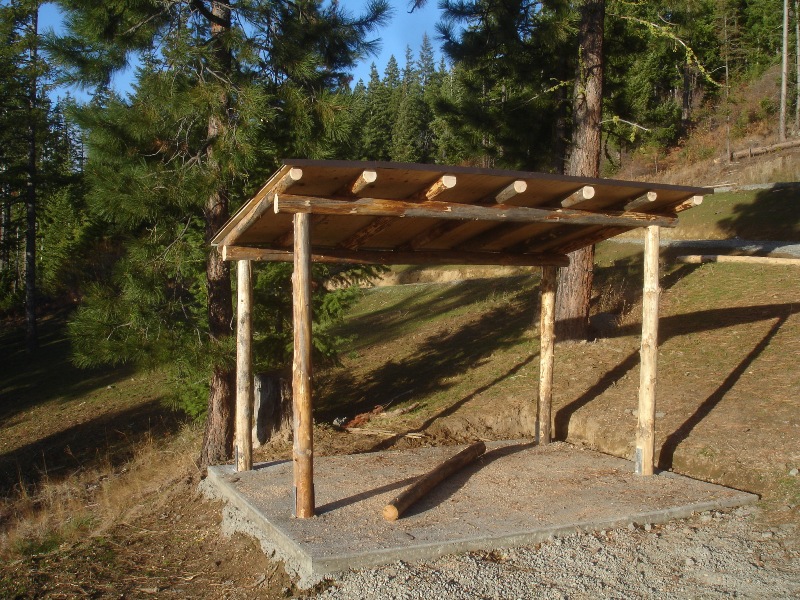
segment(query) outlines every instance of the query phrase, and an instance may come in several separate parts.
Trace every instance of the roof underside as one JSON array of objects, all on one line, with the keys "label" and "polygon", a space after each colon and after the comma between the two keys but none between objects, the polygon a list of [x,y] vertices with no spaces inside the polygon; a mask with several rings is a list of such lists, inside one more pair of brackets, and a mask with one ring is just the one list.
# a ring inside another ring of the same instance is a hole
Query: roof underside
[{"label": "roof underside", "polygon": [[264,187],[233,216],[212,241],[228,260],[243,259],[285,261],[293,258],[293,213],[310,213],[312,256],[316,261],[394,264],[480,264],[565,265],[567,253],[644,225],[676,226],[676,213],[699,203],[702,196],[712,191],[705,188],[449,166],[370,162],[287,160]]}]

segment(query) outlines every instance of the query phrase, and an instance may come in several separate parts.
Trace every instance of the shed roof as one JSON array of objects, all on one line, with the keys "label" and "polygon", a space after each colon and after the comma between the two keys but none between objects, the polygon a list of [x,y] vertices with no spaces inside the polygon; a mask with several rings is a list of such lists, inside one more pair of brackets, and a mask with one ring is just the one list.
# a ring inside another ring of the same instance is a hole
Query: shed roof
[{"label": "shed roof", "polygon": [[285,161],[258,193],[231,218],[212,241],[227,260],[246,259],[276,261],[291,261],[293,244],[292,215],[299,212],[312,214],[312,258],[318,261],[393,264],[476,264],[567,265],[567,253],[637,227],[652,225],[675,227],[677,213],[696,204],[712,190],[705,188],[482,168],[385,162],[329,161],[293,159]]}]

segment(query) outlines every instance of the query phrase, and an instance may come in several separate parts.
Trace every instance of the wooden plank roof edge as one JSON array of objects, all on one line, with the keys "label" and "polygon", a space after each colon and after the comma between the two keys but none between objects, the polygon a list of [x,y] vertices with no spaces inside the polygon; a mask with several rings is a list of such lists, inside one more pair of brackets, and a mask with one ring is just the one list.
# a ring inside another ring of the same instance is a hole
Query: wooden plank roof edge
[{"label": "wooden plank roof edge", "polygon": [[292,165],[284,165],[273,173],[267,181],[254,196],[248,199],[228,220],[212,239],[210,245],[215,247],[224,242],[225,238],[252,209],[263,197],[263,192],[273,186],[285,176],[291,169]]},{"label": "wooden plank roof edge", "polygon": [[365,169],[378,169],[438,172],[452,174],[469,174],[505,177],[519,179],[533,179],[552,180],[573,183],[579,187],[583,185],[606,185],[639,188],[654,190],[669,190],[697,195],[707,195],[715,193],[712,187],[689,186],[608,178],[599,178],[575,176],[531,171],[524,171],[438,164],[408,163],[385,161],[360,161],[305,159],[282,159],[282,165],[289,167],[319,167]]},{"label": "wooden plank roof edge", "polygon": [[[444,265],[463,264],[486,265],[543,266],[555,266],[564,267],[569,265],[569,256],[561,253],[519,253],[497,252],[471,252],[444,250],[424,251],[372,250],[351,250],[338,248],[311,246],[312,259],[316,262],[351,264],[415,264]],[[234,245],[223,245],[218,248],[224,261],[239,260],[252,260],[270,262],[293,262],[293,250]]]}]

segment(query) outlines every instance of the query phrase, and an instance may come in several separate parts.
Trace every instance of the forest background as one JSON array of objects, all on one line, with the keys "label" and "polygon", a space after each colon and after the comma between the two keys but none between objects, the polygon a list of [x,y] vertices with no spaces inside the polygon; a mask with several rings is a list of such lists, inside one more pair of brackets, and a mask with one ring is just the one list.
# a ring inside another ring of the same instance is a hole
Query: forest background
[{"label": "forest background", "polygon": [[[578,40],[581,2],[557,1],[444,2],[436,37],[390,61],[382,74],[373,66],[368,81],[352,82],[352,66],[375,51],[380,28],[391,25],[391,6],[376,0],[355,16],[338,3],[241,1],[230,4],[200,0],[105,2],[63,0],[64,30],[59,34],[40,32],[37,0],[5,0],[0,7],[0,139],[0,309],[7,320],[26,317],[29,352],[37,352],[36,319],[49,311],[68,310],[74,361],[81,366],[130,363],[169,369],[175,406],[208,424],[200,462],[206,464],[230,457],[233,366],[231,287],[229,269],[207,245],[216,230],[273,172],[283,157],[385,160],[563,172],[570,156],[573,96],[585,65]],[[697,158],[727,160],[754,120],[771,122],[776,138],[800,131],[797,3],[774,0],[622,1],[605,1],[603,116],[601,124],[602,175],[612,176],[637,159],[658,171],[660,159],[674,151],[700,126],[725,132]],[[290,266],[260,264],[256,271],[256,369],[273,370],[286,366],[291,350]],[[374,269],[318,266],[315,271],[315,349],[320,360],[332,360],[347,341],[334,336],[332,326],[355,296],[350,286],[374,276]],[[791,63],[786,111],[776,95],[765,95],[756,114],[736,110],[737,90],[781,62]],[[122,96],[111,88],[112,77],[136,63],[132,92]],[[89,99],[57,98],[52,89],[67,84],[82,86]],[[784,45],[784,4],[791,8],[789,35]],[[435,61],[434,44],[440,44],[444,59]]]}]

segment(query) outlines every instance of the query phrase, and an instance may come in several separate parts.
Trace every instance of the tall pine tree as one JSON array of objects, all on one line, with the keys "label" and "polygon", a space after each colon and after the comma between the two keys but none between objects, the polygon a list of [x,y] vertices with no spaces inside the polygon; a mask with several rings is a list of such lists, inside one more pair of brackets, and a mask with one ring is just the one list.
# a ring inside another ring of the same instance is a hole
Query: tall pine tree
[{"label": "tall pine tree", "polygon": [[[96,213],[107,221],[114,240],[125,245],[114,278],[96,287],[71,326],[80,362],[172,361],[201,388],[208,376],[207,421],[200,462],[203,466],[230,458],[232,452],[234,383],[231,344],[232,301],[229,267],[207,245],[228,217],[231,203],[246,197],[276,164],[277,155],[324,153],[325,141],[342,137],[336,117],[346,106],[340,91],[348,79],[345,70],[375,46],[365,36],[386,17],[388,9],[384,0],[371,1],[364,16],[353,17],[337,4],[312,1],[236,2],[194,0],[163,3],[150,0],[101,4],[90,0],[63,0],[60,4],[66,15],[66,35],[50,41],[50,49],[83,85],[97,86],[102,93],[80,113],[79,120],[88,133],[90,201]],[[112,74],[125,67],[136,56],[140,61],[133,95],[124,99],[106,91]]]}]

